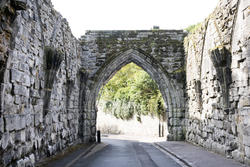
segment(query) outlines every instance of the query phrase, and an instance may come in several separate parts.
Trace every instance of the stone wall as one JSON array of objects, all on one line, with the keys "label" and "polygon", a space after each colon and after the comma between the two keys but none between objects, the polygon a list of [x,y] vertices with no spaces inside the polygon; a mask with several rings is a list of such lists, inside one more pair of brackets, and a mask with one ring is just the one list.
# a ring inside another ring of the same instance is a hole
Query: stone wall
[{"label": "stone wall", "polygon": [[[18,1],[11,1],[2,0],[0,3],[0,49],[0,88],[1,92],[0,97],[0,112],[3,106],[2,100],[3,94],[2,95],[3,86],[2,84],[4,81],[5,70],[7,65],[9,54],[10,49],[10,45],[11,37],[13,30],[12,26],[15,19],[17,15],[17,11],[26,9],[26,4],[24,4]],[[3,124],[1,123],[0,123],[1,126]],[[19,2],[19,4],[16,3]],[[1,121],[2,123],[2,118]],[[0,115],[1,117],[1,113]]]},{"label": "stone wall", "polygon": [[45,156],[49,156],[77,142],[90,142],[95,141],[96,124],[96,101],[100,88],[121,68],[132,61],[149,73],[159,86],[167,108],[169,140],[183,140],[186,135],[187,140],[245,163],[250,164],[250,64],[249,32],[250,28],[250,0],[220,0],[217,8],[201,25],[195,32],[189,35],[186,41],[186,70],[185,72],[183,41],[186,33],[181,30],[115,31],[89,31],[79,41],[73,36],[67,22],[58,12],[54,10],[50,0],[1,0],[0,5],[0,124],[0,166],[32,166],[38,160]]},{"label": "stone wall", "polygon": [[54,10],[50,0],[3,0],[1,4],[1,33],[2,37],[0,42],[1,64],[1,82],[0,139],[0,164],[4,166],[14,165],[15,166],[32,165],[38,160],[45,156],[49,156],[66,147],[79,141],[88,142],[95,142],[96,122],[96,98],[101,87],[124,65],[133,62],[142,67],[155,79],[158,84],[169,111],[169,122],[170,140],[184,140],[184,76],[184,57],[183,40],[186,35],[182,30],[121,31],[90,31],[78,41],[73,37],[67,22],[58,12]]},{"label": "stone wall", "polygon": [[250,39],[250,0],[221,0],[215,10],[200,26],[196,31],[189,35],[186,41],[186,45],[187,59],[186,63],[187,91],[188,98],[187,105],[187,128],[186,139],[191,142],[198,144],[208,149],[234,158],[242,162],[250,164],[250,89]]},{"label": "stone wall", "polygon": [[[1,22],[0,35],[1,73],[1,93],[0,128],[0,166],[32,166],[34,162],[42,157],[51,155],[60,150],[79,141],[78,130],[79,132],[79,93],[80,79],[79,75],[80,61],[78,47],[78,42],[72,34],[67,22],[59,13],[54,10],[50,0],[20,0],[16,1],[12,0],[1,1]],[[52,63],[56,60],[54,56],[56,52],[58,57],[61,61],[57,65],[59,69],[52,69],[56,66],[52,64],[52,68],[48,68],[50,59],[46,57],[45,47],[52,50],[51,56]],[[24,9],[23,6],[27,9],[23,11],[15,11],[18,9]],[[1,65],[3,61],[6,65]]]},{"label": "stone wall", "polygon": [[89,31],[81,38],[82,50],[82,63],[84,68],[84,72],[88,79],[85,84],[84,99],[84,141],[90,141],[95,140],[96,124],[96,100],[101,87],[120,69],[127,64],[132,62],[143,68],[157,83],[169,112],[167,112],[168,116],[169,131],[168,140],[184,140],[185,133],[184,128],[185,122],[184,118],[185,114],[184,85],[185,87],[184,53],[183,40],[186,34],[183,30],[141,30],[139,31]]}]

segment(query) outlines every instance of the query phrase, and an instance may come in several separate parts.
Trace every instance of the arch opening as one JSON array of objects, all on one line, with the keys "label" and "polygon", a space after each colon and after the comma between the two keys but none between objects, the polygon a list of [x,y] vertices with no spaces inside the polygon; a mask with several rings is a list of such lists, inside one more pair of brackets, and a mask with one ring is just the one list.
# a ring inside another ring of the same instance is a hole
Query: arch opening
[{"label": "arch opening", "polygon": [[122,53],[111,58],[97,71],[96,75],[87,81],[87,89],[85,97],[83,113],[84,117],[83,123],[84,127],[83,132],[83,140],[86,142],[95,141],[96,125],[97,107],[96,103],[98,95],[102,86],[106,84],[114,74],[118,71],[124,66],[130,63],[134,63],[148,73],[152,79],[156,82],[164,100],[167,109],[166,112],[166,116],[168,120],[168,140],[184,140],[184,128],[183,119],[185,115],[184,105],[184,101],[183,90],[179,87],[178,83],[173,80],[159,63],[151,56],[145,54],[139,50],[130,49]]},{"label": "arch opening", "polygon": [[106,134],[111,135],[115,134],[124,135],[128,135],[132,137],[146,137],[151,139],[166,136],[167,132],[166,115],[166,106],[163,99],[157,84],[150,76],[147,72],[146,72],[140,67],[133,63],[129,63],[123,67],[103,86],[99,92],[97,103],[98,110],[97,115],[97,130],[101,130],[102,134]]}]

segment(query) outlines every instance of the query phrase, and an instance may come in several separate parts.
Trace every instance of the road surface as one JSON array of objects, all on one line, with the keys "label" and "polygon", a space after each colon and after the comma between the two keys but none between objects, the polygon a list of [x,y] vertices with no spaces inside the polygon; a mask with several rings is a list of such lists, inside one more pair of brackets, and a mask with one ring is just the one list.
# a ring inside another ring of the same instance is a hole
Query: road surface
[{"label": "road surface", "polygon": [[131,140],[111,139],[103,139],[102,142],[108,144],[103,149],[89,156],[80,158],[77,162],[72,165],[72,167],[182,167],[172,159],[149,143],[140,142]]}]

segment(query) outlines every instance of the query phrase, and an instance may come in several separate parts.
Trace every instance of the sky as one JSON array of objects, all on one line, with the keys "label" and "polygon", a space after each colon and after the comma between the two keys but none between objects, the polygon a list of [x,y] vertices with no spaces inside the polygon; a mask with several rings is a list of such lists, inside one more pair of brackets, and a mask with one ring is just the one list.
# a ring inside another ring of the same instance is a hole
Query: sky
[{"label": "sky", "polygon": [[153,26],[158,26],[162,29],[182,29],[202,21],[214,10],[219,0],[69,0],[51,0],[56,10],[60,12],[68,21],[74,36],[79,37],[84,34],[86,30],[149,30],[153,28]]}]

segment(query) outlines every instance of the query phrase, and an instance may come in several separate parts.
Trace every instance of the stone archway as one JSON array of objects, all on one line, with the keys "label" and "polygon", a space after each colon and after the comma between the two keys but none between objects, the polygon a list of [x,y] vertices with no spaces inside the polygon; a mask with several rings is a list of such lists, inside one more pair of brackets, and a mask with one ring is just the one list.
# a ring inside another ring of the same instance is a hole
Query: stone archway
[{"label": "stone archway", "polygon": [[184,106],[184,100],[183,91],[180,85],[174,80],[170,77],[168,73],[157,60],[152,57],[153,56],[148,55],[141,50],[135,49],[129,49],[129,50],[111,57],[110,59],[105,62],[97,72],[95,76],[87,81],[86,86],[85,99],[83,111],[83,128],[83,140],[86,142],[93,141],[95,140],[96,126],[96,111],[97,113],[96,101],[99,92],[102,86],[107,83],[112,76],[124,66],[132,62],[143,68],[157,83],[167,107],[168,131],[169,131],[168,140],[183,140],[185,135],[184,124],[184,117],[185,113]]}]

